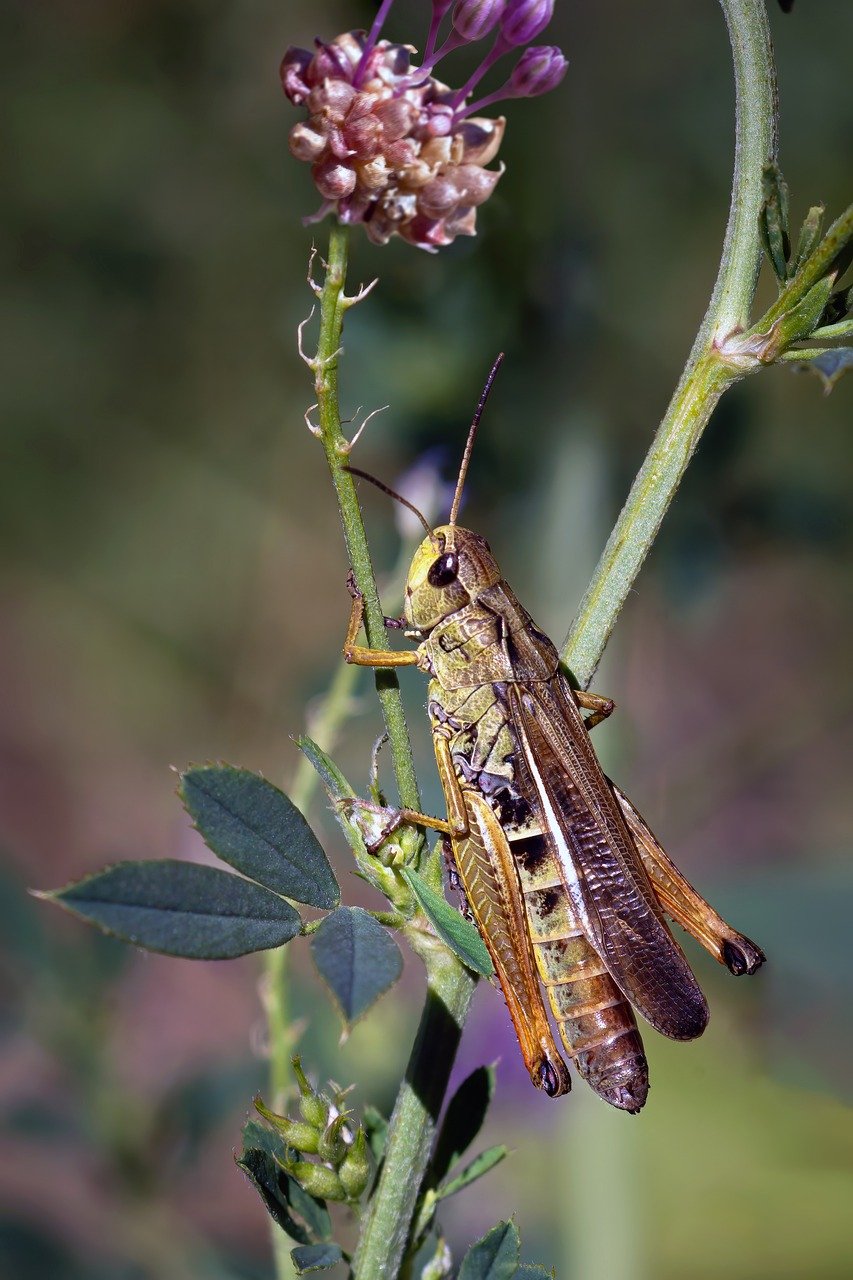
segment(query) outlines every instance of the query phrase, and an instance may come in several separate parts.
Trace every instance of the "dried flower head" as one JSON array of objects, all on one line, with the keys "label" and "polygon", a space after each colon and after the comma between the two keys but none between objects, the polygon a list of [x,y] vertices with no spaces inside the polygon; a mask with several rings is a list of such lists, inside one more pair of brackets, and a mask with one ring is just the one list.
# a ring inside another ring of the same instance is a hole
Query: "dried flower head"
[{"label": "dried flower head", "polygon": [[[312,221],[334,211],[343,223],[362,223],[371,241],[384,245],[394,234],[430,252],[452,242],[458,234],[475,235],[477,209],[491,194],[504,168],[487,169],[501,146],[506,120],[475,114],[500,99],[533,96],[549,91],[561,80],[568,63],[554,47],[524,49],[508,81],[497,91],[472,103],[472,91],[496,60],[528,43],[550,21],[554,0],[456,0],[445,41],[437,47],[441,26],[452,3],[436,0],[423,57],[418,65],[412,66],[413,48],[378,38],[392,0],[383,1],[371,32],[347,32],[328,43],[316,41],[316,51],[289,48],[281,65],[282,86],[290,101],[307,109],[308,118],[291,129],[290,150],[296,158],[311,164],[314,181],[324,202]],[[432,70],[446,54],[496,32],[490,51],[459,91],[450,88],[435,77]]]}]

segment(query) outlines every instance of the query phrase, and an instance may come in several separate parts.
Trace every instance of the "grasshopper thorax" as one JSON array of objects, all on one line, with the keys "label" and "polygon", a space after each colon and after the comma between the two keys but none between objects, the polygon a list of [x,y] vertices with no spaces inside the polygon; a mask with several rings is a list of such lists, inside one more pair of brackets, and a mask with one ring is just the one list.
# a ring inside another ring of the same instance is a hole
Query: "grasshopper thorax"
[{"label": "grasshopper thorax", "polygon": [[434,529],[415,551],[407,579],[404,610],[407,622],[413,630],[426,634],[448,617],[476,600],[480,593],[501,581],[502,573],[485,539],[475,533],[450,523]]}]

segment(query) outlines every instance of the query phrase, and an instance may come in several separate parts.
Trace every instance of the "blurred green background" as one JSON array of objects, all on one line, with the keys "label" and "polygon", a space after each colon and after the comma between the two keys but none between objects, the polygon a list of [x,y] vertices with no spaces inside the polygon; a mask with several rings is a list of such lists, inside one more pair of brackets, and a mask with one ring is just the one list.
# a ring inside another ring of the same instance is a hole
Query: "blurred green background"
[{"label": "blurred green background", "polygon": [[[0,641],[3,885],[0,933],[3,1014],[0,1271],[23,1280],[230,1280],[270,1276],[264,1213],[230,1160],[252,1094],[265,1079],[255,961],[197,965],[131,953],[25,896],[24,886],[53,887],[119,857],[201,855],[175,796],[170,764],[227,758],[286,784],[297,764],[293,743],[335,668],[348,608],[341,536],[319,449],[302,422],[311,387],[295,350],[295,327],[311,306],[305,275],[316,196],[285,142],[297,115],[280,94],[276,68],[285,46],[371,22],[371,4],[214,0],[14,0],[3,9],[2,72],[5,166],[0,594],[6,623]],[[692,880],[770,955],[757,979],[736,983],[688,943],[714,1014],[706,1037],[686,1047],[646,1034],[654,1087],[641,1118],[616,1115],[583,1091],[555,1105],[528,1086],[498,993],[481,986],[457,1071],[500,1058],[498,1099],[484,1140],[509,1142],[513,1157],[441,1217],[457,1249],[503,1216],[517,1214],[526,1257],[553,1265],[563,1280],[840,1280],[853,1272],[850,966],[850,530],[852,378],[825,399],[815,378],[772,369],[729,393],[716,415],[595,681],[620,710],[597,734],[600,751]],[[728,203],[733,117],[730,55],[716,3],[563,2],[550,33],[572,62],[557,94],[510,107],[503,182],[480,216],[481,235],[433,258],[398,243],[378,251],[356,234],[352,277],[382,283],[347,322],[343,407],[392,406],[368,427],[357,461],[392,482],[429,448],[442,448],[451,474],[488,365],[499,348],[508,353],[472,466],[466,521],[486,533],[519,595],[559,641],[685,359],[713,282]],[[782,160],[796,217],[821,198],[834,216],[851,197],[850,0],[800,0],[790,17],[771,7],[782,93]],[[416,964],[345,1044],[304,951],[295,944],[292,1004],[308,1066],[388,1109],[410,1044],[423,980]],[[362,787],[379,718],[366,675],[336,757]],[[438,806],[419,675],[404,676],[429,810]],[[378,563],[389,573],[402,553],[389,503],[364,494]],[[350,900],[372,905],[321,802],[313,810]],[[422,42],[430,6],[398,0],[387,34]]]}]

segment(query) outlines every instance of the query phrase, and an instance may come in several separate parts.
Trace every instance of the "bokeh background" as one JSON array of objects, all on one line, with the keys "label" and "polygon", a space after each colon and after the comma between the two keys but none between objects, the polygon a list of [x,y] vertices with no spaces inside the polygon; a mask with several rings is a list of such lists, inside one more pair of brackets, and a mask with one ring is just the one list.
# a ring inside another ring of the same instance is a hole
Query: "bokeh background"
[{"label": "bokeh background", "polygon": [[[0,86],[4,119],[3,464],[0,470],[2,761],[2,1126],[0,1271],[21,1280],[244,1280],[270,1276],[266,1216],[230,1160],[252,1096],[265,1080],[256,960],[199,965],[132,953],[26,896],[122,857],[203,856],[175,797],[171,764],[227,758],[287,784],[298,762],[293,742],[334,672],[348,609],[342,541],[320,451],[302,423],[311,388],[295,349],[295,328],[312,303],[304,278],[316,195],[285,144],[295,113],[279,92],[276,66],[285,46],[371,22],[371,4],[268,0],[13,0],[4,7]],[[826,399],[816,378],[772,369],[732,391],[719,409],[626,609],[595,684],[620,710],[596,735],[604,757],[698,887],[769,952],[769,964],[754,981],[735,982],[687,942],[714,1012],[706,1037],[687,1047],[646,1035],[654,1087],[641,1118],[613,1114],[580,1089],[556,1105],[528,1086],[498,993],[481,986],[457,1071],[499,1059],[499,1092],[484,1141],[508,1141],[513,1156],[441,1217],[458,1250],[504,1215],[517,1215],[527,1259],[547,1262],[566,1280],[838,1280],[851,1274],[851,1114],[850,623],[851,378]],[[400,244],[377,251],[356,235],[352,276],[382,283],[347,322],[344,407],[392,406],[369,426],[357,460],[390,481],[436,447],[451,474],[487,367],[498,348],[508,353],[472,468],[466,520],[488,535],[516,590],[556,640],[561,638],[688,351],[713,281],[729,197],[733,118],[730,53],[715,3],[562,0],[552,31],[573,64],[558,93],[510,108],[505,177],[480,219],[481,235],[433,258]],[[820,198],[837,214],[851,196],[850,0],[801,0],[788,17],[772,6],[782,94],[782,159],[796,216]],[[294,943],[291,1002],[307,1064],[388,1110],[410,1043],[423,982],[417,964],[345,1043],[303,948]],[[379,718],[365,674],[336,757],[362,787]],[[389,575],[404,554],[389,503],[365,493],[377,561]],[[429,808],[438,807],[419,676],[404,676]],[[330,817],[319,800],[312,810],[350,900],[378,906],[358,884]],[[424,0],[398,0],[388,34],[422,41],[429,9]]]}]

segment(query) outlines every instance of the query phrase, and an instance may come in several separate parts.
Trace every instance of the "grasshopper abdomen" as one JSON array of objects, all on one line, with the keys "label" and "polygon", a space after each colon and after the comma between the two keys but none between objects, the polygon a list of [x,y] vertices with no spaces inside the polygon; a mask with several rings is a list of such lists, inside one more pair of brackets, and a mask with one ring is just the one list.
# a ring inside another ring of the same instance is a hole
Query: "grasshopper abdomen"
[{"label": "grasshopper abdomen", "polygon": [[561,1039],[580,1076],[608,1103],[633,1113],[643,1107],[648,1091],[648,1068],[638,1028],[631,1007],[611,977],[605,965],[585,937],[565,889],[560,869],[544,835],[520,836],[514,840],[510,834],[509,843],[518,872],[536,963]]}]

